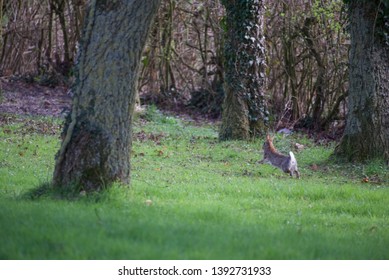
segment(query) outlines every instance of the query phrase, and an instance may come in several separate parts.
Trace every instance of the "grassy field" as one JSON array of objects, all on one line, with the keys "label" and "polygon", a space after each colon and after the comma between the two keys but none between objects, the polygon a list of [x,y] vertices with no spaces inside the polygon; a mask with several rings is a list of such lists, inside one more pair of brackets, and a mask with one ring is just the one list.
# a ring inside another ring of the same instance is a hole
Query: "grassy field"
[{"label": "grassy field", "polygon": [[293,179],[272,166],[255,164],[262,158],[262,141],[246,142],[241,141],[221,142],[217,141],[217,128],[213,125],[198,125],[160,114],[155,110],[150,110],[136,121],[132,157],[132,182],[130,186],[117,185],[101,193],[58,193],[47,187],[52,175],[55,154],[59,146],[60,120],[0,115],[0,259],[389,259],[389,182],[388,167],[378,161],[362,164],[336,163],[329,158],[333,150],[333,144],[319,145],[302,136],[276,137],[275,144],[281,151],[288,152],[296,142],[305,145],[305,149],[295,153],[298,160],[302,179]]}]

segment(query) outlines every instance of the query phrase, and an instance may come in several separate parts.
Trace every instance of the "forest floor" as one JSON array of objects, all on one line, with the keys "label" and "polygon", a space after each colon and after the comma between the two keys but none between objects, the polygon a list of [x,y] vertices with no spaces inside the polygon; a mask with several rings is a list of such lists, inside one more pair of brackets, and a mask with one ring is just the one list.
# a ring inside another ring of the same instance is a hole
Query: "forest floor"
[{"label": "forest floor", "polygon": [[50,87],[42,86],[35,83],[29,83],[2,78],[0,88],[2,92],[0,95],[0,112],[20,115],[51,116],[60,116],[66,111],[70,110],[71,102],[71,98],[68,93],[68,88],[64,86]]},{"label": "forest floor", "polygon": [[[65,86],[61,86],[51,87],[39,85],[38,83],[30,83],[23,81],[10,78],[0,78],[0,113],[5,113],[17,115],[43,116],[64,117],[71,107],[71,97],[69,87]],[[172,115],[179,116],[181,119],[198,123],[214,123],[218,121],[218,118],[213,117],[209,117],[205,114],[202,114],[182,104],[171,104],[167,103],[161,104],[164,112]]]}]

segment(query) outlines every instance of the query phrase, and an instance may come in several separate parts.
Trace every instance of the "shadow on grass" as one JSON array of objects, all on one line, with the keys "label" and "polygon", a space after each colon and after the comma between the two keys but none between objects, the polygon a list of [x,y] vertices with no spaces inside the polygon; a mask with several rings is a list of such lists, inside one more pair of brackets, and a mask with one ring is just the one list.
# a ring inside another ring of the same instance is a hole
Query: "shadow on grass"
[{"label": "shadow on grass", "polygon": [[[75,185],[64,187],[55,187],[51,182],[47,182],[39,185],[23,194],[21,198],[25,200],[38,200],[45,199],[58,200],[79,201],[79,200],[98,203],[103,201],[112,199],[110,188],[108,188],[98,191],[89,191],[87,192],[79,186]],[[116,189],[116,186],[111,187]]]},{"label": "shadow on grass", "polygon": [[366,185],[379,185],[383,187],[389,186],[389,167],[384,159],[378,158],[362,161],[349,161],[348,158],[336,156],[332,153],[327,158],[313,157],[309,160],[307,160],[301,165],[305,174],[309,177],[316,178],[318,177],[339,178],[357,183],[366,183]]}]

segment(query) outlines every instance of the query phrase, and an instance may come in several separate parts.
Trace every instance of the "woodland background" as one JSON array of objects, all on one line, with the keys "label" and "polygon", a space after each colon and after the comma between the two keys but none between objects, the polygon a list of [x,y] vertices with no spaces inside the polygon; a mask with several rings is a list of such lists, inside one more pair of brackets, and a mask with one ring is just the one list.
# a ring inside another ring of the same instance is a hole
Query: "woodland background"
[{"label": "woodland background", "polygon": [[[263,138],[238,141],[220,141],[218,129],[223,100],[223,51],[227,21],[221,1],[202,0],[163,0],[142,56],[138,90],[138,102],[149,106],[134,115],[132,136],[119,138],[126,141],[131,137],[131,182],[110,182],[106,163],[108,149],[114,150],[101,130],[82,122],[67,129],[78,142],[64,141],[70,153],[66,160],[58,160],[59,138],[64,138],[63,117],[70,108],[78,41],[81,36],[86,0],[0,0],[0,151],[0,241],[0,259],[186,259],[352,259],[389,259],[389,175],[387,162],[370,157],[384,154],[388,149],[387,116],[387,41],[376,40],[372,59],[363,51],[349,64],[348,53],[362,45],[368,50],[371,27],[388,27],[389,1],[300,0],[265,1],[266,69],[266,90],[271,129],[292,128],[306,133],[275,134],[274,144],[281,153],[295,152],[302,178],[295,180],[270,165],[261,165]],[[366,155],[367,161],[342,161],[333,157],[337,142],[328,140],[342,136],[346,113],[355,112],[367,113],[354,117],[364,125],[344,144],[351,155]],[[94,190],[83,184],[53,187],[54,157],[60,164],[60,175],[83,169],[86,178],[97,186]],[[110,80],[100,84],[110,93],[118,83],[124,88],[120,74],[127,68],[120,68]],[[115,163],[127,156],[128,149],[115,149]],[[357,102],[347,110],[355,98],[371,101],[372,95],[378,106],[357,106],[374,102]],[[132,4],[136,1],[90,1],[96,3]],[[124,165],[110,169],[130,172],[127,159]],[[377,3],[387,8],[378,18]],[[347,14],[344,2],[348,2],[355,12]],[[105,106],[113,97],[97,100]],[[124,131],[133,124],[121,122]],[[144,6],[158,1],[140,1]],[[258,0],[246,1],[256,5]],[[380,30],[379,36],[389,34]],[[349,31],[353,36],[350,44]]]},{"label": "woodland background", "polygon": [[[348,60],[349,38],[347,31],[347,14],[342,0],[292,0],[288,1],[266,1],[265,25],[267,71],[267,88],[266,93],[269,104],[272,129],[289,128],[302,128],[312,131],[327,131],[326,135],[333,139],[339,137],[344,124],[348,83]],[[139,102],[143,104],[155,104],[169,110],[184,112],[190,111],[209,118],[220,118],[223,96],[223,53],[225,21],[225,13],[220,1],[206,0],[164,0],[152,29],[142,60],[142,67],[138,85],[140,96]],[[70,86],[72,82],[72,67],[77,57],[77,43],[80,38],[86,0],[45,0],[14,1],[0,0],[0,75],[3,81],[20,81],[52,87],[61,86]]]}]

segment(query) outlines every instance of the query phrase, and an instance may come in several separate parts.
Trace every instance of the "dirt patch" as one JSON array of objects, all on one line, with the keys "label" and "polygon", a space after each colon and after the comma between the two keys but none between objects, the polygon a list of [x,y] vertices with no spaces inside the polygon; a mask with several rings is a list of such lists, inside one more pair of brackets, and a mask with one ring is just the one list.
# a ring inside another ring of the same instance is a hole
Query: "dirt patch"
[{"label": "dirt patch", "polygon": [[[0,77],[0,125],[13,121],[19,116],[27,115],[40,116],[45,116],[64,117],[70,111],[72,99],[69,93],[69,88],[65,86],[49,87],[4,77]],[[165,114],[174,116],[184,121],[197,125],[201,125],[205,123],[212,124],[218,123],[219,119],[213,118],[208,115],[187,107],[183,104],[176,104],[176,106],[162,106],[158,108]],[[145,138],[150,138],[148,134]],[[138,137],[142,138],[142,134]]]},{"label": "dirt patch", "polygon": [[68,87],[60,86],[54,88],[46,87],[35,84],[26,83],[19,81],[14,81],[4,78],[0,78],[0,87],[1,91],[0,98],[0,113],[5,113],[23,115],[30,115],[53,116],[60,117],[70,110],[71,104],[71,98],[68,92]]}]

